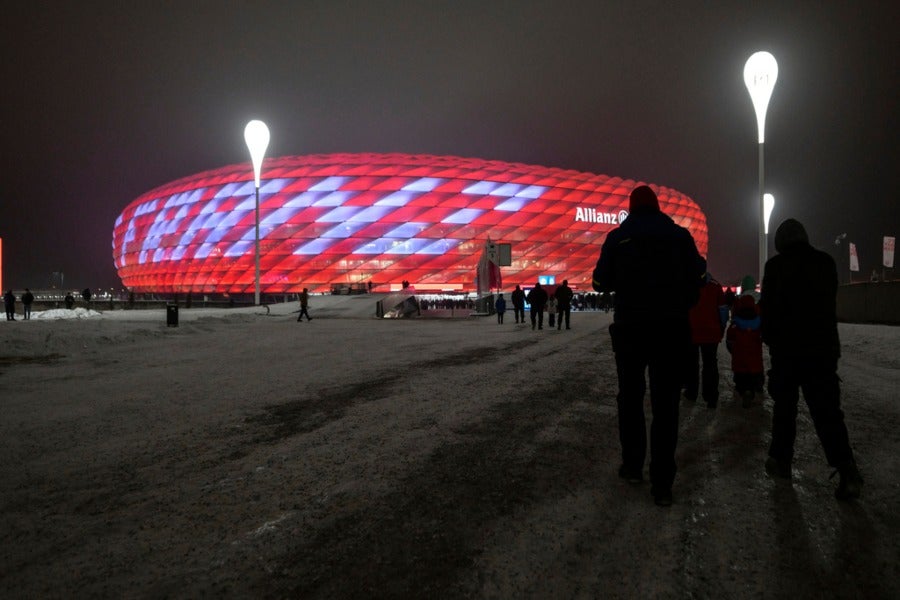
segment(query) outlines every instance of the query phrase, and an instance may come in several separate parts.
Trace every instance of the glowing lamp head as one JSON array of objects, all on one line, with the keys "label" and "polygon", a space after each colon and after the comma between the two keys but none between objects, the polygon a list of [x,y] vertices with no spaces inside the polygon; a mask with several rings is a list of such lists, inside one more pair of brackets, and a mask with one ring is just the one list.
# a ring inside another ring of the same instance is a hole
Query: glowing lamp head
[{"label": "glowing lamp head", "polygon": [[265,123],[259,120],[252,120],[246,125],[244,133],[245,141],[249,149],[253,166],[256,187],[260,188],[260,176],[263,159],[270,139],[269,131]]},{"label": "glowing lamp head", "polygon": [[765,234],[769,234],[769,224],[771,215],[773,211],[775,202],[773,194],[766,193],[763,197],[764,203],[764,230]]},{"label": "glowing lamp head", "polygon": [[744,82],[750,94],[757,118],[758,128],[758,140],[761,145],[764,141],[764,126],[768,103],[774,88],[778,74],[777,63],[773,55],[764,51],[753,53],[744,66]]}]

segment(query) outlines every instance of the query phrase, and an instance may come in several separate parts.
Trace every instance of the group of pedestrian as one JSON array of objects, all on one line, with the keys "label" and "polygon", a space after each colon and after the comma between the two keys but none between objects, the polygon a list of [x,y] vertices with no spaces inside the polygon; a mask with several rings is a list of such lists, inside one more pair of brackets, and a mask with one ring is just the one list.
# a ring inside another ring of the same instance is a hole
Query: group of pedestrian
[{"label": "group of pedestrian", "polygon": [[[563,280],[562,284],[555,289],[551,296],[539,281],[527,294],[520,285],[516,285],[511,297],[514,312],[515,322],[525,324],[525,307],[527,302],[530,306],[530,318],[532,329],[543,330],[544,312],[548,312],[548,326],[561,330],[564,322],[566,329],[570,329],[571,305],[574,293],[568,284],[568,280]],[[501,292],[495,302],[494,307],[499,324],[503,324],[503,315],[506,310],[506,301]]]},{"label": "group of pedestrian", "polygon": [[593,288],[602,294],[614,293],[614,318],[610,331],[620,387],[616,398],[622,461],[617,474],[634,485],[642,482],[648,444],[643,402],[649,376],[651,413],[649,475],[653,499],[658,506],[670,506],[676,471],[675,457],[681,389],[689,401],[701,395],[711,409],[718,404],[717,348],[724,336],[732,358],[735,387],[746,405],[761,397],[764,378],[762,343],[768,345],[771,362],[768,391],[773,400],[772,439],[764,469],[771,476],[790,480],[800,388],[808,407],[828,462],[841,477],[834,495],[843,500],[859,497],[863,483],[852,452],[841,407],[837,361],[840,354],[835,305],[838,272],[831,256],[812,247],[802,225],[794,219],[785,220],[775,233],[776,254],[766,264],[758,303],[752,280],[730,304],[719,283],[711,277],[690,233],[661,212],[655,192],[642,184],[630,193],[629,216],[607,235],[593,275]]},{"label": "group of pedestrian", "polygon": [[[12,289],[9,289],[4,295],[4,303],[7,321],[15,321],[16,297]],[[32,306],[34,300],[34,296],[30,289],[25,288],[25,292],[22,294],[21,299],[23,306],[23,316],[24,320],[31,320]]]}]

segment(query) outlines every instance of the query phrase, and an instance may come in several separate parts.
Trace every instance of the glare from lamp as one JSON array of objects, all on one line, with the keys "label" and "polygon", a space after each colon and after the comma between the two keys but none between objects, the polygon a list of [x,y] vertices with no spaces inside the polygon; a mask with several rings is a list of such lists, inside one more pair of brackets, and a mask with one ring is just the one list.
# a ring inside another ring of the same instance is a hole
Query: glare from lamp
[{"label": "glare from lamp", "polygon": [[758,126],[758,140],[760,144],[764,143],[764,127],[768,103],[773,91],[778,75],[778,66],[774,56],[768,52],[761,51],[753,54],[747,61],[744,68],[744,81],[750,95],[756,113]]},{"label": "glare from lamp", "polygon": [[265,123],[259,120],[251,120],[245,127],[244,135],[246,143],[250,153],[254,171],[255,183],[256,188],[260,188],[260,176],[263,159],[270,140],[270,135],[269,130]]},{"label": "glare from lamp", "polygon": [[765,234],[769,234],[769,224],[771,215],[773,211],[775,202],[773,194],[766,193],[763,197],[764,203],[764,220]]}]

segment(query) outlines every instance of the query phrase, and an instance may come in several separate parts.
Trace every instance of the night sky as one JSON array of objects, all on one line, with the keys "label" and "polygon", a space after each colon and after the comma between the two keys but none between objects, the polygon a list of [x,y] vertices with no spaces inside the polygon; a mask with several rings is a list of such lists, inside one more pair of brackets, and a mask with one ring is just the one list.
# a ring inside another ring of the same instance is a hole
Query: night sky
[{"label": "night sky", "polygon": [[754,51],[767,50],[778,59],[779,75],[766,120],[766,189],[777,198],[771,227],[792,216],[806,224],[813,244],[835,253],[834,237],[845,231],[859,249],[862,279],[881,265],[882,236],[900,234],[898,202],[898,17],[890,2],[659,2],[472,1],[168,2],[15,2],[5,8],[2,20],[2,192],[3,286],[49,288],[52,272],[63,272],[68,289],[121,287],[111,256],[112,224],[125,206],[145,191],[186,175],[249,160],[242,129],[251,118],[264,119],[273,134],[267,156],[341,152],[398,152],[454,155],[567,168],[670,186],[692,197],[706,213],[710,230],[710,270],[724,283],[756,272],[758,159],[755,115],[742,76],[744,63]]}]

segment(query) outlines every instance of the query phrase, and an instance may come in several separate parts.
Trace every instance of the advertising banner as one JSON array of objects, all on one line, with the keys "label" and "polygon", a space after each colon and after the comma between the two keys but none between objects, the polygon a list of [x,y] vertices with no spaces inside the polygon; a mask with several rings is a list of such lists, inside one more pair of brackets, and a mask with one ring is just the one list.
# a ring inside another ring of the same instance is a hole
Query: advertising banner
[{"label": "advertising banner", "polygon": [[859,272],[859,264],[856,246],[854,243],[849,243],[849,247],[850,259],[849,257],[850,265],[850,270],[854,272]]},{"label": "advertising banner", "polygon": [[895,243],[895,237],[884,236],[883,245],[883,265],[888,268],[893,268]]}]

